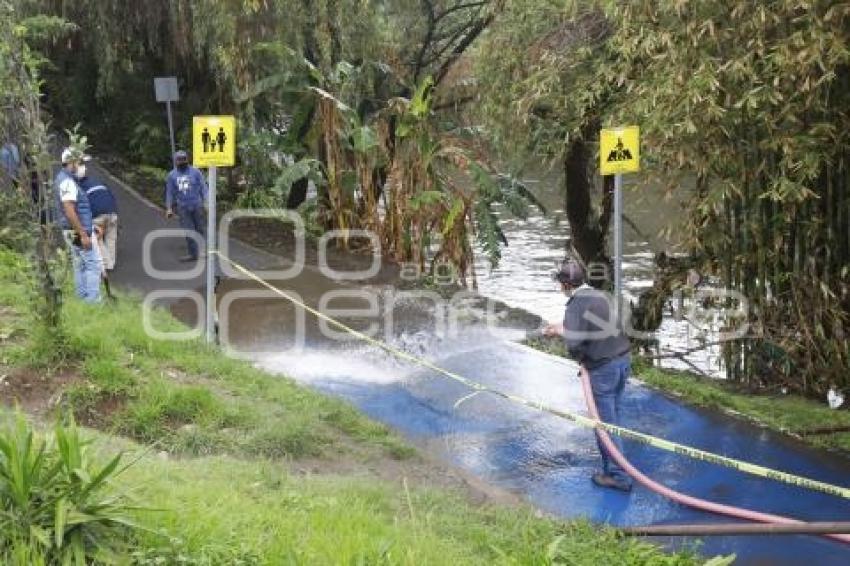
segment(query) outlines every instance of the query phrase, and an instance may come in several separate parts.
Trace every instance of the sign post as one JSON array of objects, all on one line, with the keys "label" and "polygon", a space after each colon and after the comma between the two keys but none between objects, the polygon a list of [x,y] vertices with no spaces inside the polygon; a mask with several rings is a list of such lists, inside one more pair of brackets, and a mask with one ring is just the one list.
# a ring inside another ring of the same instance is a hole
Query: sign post
[{"label": "sign post", "polygon": [[174,167],[174,156],[176,149],[174,135],[173,121],[171,107],[171,102],[175,102],[179,101],[179,90],[176,77],[159,77],[154,79],[155,93],[157,102],[164,102],[166,105],[172,160],[172,167]]},{"label": "sign post", "polygon": [[194,116],[193,121],[193,165],[198,168],[208,168],[208,211],[207,234],[206,275],[206,303],[205,330],[206,340],[211,343],[215,341],[215,256],[217,251],[216,238],[216,201],[217,167],[231,167],[235,165],[235,149],[236,141],[234,116]]},{"label": "sign post", "polygon": [[622,174],[640,171],[640,159],[639,126],[628,126],[618,128],[604,129],[600,131],[600,171],[602,175],[615,175],[614,204],[614,276],[617,317],[621,313],[623,297],[622,265],[623,245],[623,232],[622,219],[623,211]]},{"label": "sign post", "polygon": [[216,232],[216,200],[217,166],[210,166],[208,174],[208,185],[209,189],[208,202],[206,271],[205,302],[205,328],[206,342],[211,343],[215,342],[215,318],[216,306],[214,293],[215,287],[215,251],[217,251]]}]

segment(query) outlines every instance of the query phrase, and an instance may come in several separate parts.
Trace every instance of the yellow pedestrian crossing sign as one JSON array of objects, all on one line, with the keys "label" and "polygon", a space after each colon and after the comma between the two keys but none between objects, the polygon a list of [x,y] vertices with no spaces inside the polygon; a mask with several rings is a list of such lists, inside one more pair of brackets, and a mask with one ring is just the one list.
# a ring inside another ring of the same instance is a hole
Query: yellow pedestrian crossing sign
[{"label": "yellow pedestrian crossing sign", "polygon": [[628,126],[618,128],[602,129],[600,133],[600,169],[602,175],[609,175],[636,172],[640,170],[640,159],[639,126]]},{"label": "yellow pedestrian crossing sign", "polygon": [[201,168],[214,166],[231,167],[235,165],[235,153],[236,141],[234,116],[193,116],[193,166]]}]

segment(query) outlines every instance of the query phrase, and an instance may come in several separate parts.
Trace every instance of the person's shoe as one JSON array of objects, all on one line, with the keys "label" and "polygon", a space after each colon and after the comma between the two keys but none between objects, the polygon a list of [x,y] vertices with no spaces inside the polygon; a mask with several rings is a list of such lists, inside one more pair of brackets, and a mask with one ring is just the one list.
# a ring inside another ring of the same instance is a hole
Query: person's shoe
[{"label": "person's shoe", "polygon": [[179,258],[179,261],[183,263],[194,262],[198,260],[197,256],[186,255]]},{"label": "person's shoe", "polygon": [[613,476],[602,472],[598,472],[593,474],[591,478],[594,484],[600,487],[615,489],[626,492],[630,492],[632,489],[632,483],[618,479]]}]

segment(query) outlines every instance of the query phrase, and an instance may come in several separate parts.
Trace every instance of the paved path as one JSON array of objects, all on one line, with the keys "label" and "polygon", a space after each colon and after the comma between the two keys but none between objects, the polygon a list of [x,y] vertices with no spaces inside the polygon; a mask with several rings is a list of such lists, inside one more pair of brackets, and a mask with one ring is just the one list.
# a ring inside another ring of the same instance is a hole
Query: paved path
[{"label": "paved path", "polygon": [[[158,229],[180,230],[179,221],[175,218],[167,220],[163,210],[145,199],[98,164],[93,164],[91,168],[114,192],[119,208],[119,229],[117,261],[116,268],[111,277],[112,282],[124,289],[144,294],[157,290],[169,289],[182,290],[202,289],[206,281],[203,271],[193,277],[165,280],[146,270],[143,259],[145,238]],[[182,263],[178,259],[186,254],[185,238],[176,236],[156,238],[151,245],[150,262],[155,269],[168,272],[173,274],[192,269],[196,264]],[[288,265],[288,261],[231,239],[229,255],[251,269]]]}]

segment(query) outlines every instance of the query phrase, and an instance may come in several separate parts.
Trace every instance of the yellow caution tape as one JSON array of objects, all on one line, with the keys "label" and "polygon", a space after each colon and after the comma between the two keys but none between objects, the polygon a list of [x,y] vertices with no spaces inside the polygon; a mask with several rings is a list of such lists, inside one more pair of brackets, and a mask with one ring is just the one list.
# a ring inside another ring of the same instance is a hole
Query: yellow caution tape
[{"label": "yellow caution tape", "polygon": [[460,383],[477,392],[486,392],[524,406],[532,408],[573,422],[587,428],[603,428],[609,432],[646,444],[653,447],[703,461],[731,468],[752,475],[770,479],[844,498],[850,499],[850,489],[727,457],[594,419],[580,414],[553,408],[540,403],[497,390],[440,367],[424,359],[412,355],[356,330],[303,303],[282,290],[272,285],[241,265],[216,251],[210,251],[229,263],[234,268],[248,277],[308,312],[361,340],[384,350],[398,358],[431,370]]}]

